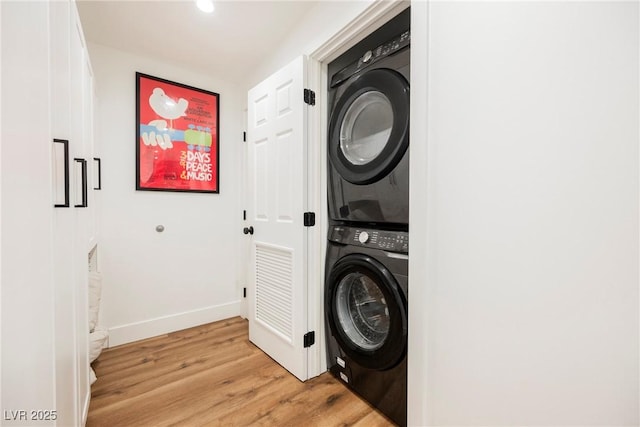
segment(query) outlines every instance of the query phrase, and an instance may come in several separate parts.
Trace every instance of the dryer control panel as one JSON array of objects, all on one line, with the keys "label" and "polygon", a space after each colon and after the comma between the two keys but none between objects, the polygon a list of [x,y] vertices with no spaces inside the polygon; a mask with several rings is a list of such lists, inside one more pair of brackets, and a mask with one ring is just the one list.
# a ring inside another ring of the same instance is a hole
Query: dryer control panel
[{"label": "dryer control panel", "polygon": [[368,247],[393,252],[408,254],[408,247],[409,243],[408,232],[382,230],[358,227],[336,226],[332,226],[329,232],[329,240],[338,243],[356,246]]},{"label": "dryer control panel", "polygon": [[410,30],[406,30],[391,40],[363,53],[360,58],[335,74],[331,77],[330,87],[334,87],[365,68],[385,57],[391,55],[400,50],[410,45]]},{"label": "dryer control panel", "polygon": [[410,31],[407,30],[392,40],[364,53],[357,62],[356,68],[357,70],[367,65],[374,63],[381,58],[386,56],[409,45],[410,41]]}]

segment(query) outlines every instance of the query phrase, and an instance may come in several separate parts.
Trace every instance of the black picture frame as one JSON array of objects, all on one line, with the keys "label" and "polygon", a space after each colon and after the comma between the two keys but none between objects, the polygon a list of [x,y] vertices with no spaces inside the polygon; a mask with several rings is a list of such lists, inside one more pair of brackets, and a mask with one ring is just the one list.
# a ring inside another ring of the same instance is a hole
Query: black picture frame
[{"label": "black picture frame", "polygon": [[220,95],[217,93],[145,74],[136,71],[136,191],[158,191],[212,193],[220,193]]}]

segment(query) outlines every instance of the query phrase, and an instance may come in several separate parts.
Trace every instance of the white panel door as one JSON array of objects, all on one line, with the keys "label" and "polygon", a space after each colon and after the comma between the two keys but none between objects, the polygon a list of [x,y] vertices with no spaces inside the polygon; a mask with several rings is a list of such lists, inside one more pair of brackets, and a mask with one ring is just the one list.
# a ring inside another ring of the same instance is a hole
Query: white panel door
[{"label": "white panel door", "polygon": [[303,337],[307,330],[306,303],[307,299],[306,256],[307,229],[302,222],[306,206],[306,110],[307,106],[303,101],[303,93],[306,58],[300,57],[249,91],[248,98],[248,179],[249,203],[246,227],[253,227],[253,234],[246,234],[252,241],[251,262],[249,282],[249,335],[252,342],[301,380],[307,380],[307,350],[303,344]]}]

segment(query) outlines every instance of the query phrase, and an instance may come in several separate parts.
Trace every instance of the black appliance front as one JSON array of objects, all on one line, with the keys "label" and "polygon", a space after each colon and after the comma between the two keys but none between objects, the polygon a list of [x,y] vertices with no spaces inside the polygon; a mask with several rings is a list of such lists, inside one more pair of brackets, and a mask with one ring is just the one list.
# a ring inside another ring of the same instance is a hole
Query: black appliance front
[{"label": "black appliance front", "polygon": [[[381,42],[374,32],[367,40],[378,43],[371,45],[360,43],[330,65],[329,100],[328,158],[329,216],[334,221],[366,222],[383,226],[390,224],[408,226],[409,190],[409,104],[410,32],[408,28],[409,14],[408,9],[380,30],[385,34],[395,31],[392,37]],[[343,68],[335,70],[338,65]]]},{"label": "black appliance front", "polygon": [[344,226],[334,226],[330,228],[327,256],[327,277],[325,287],[325,303],[328,361],[330,372],[397,424],[406,426],[407,338],[408,233],[400,231],[387,231]]}]

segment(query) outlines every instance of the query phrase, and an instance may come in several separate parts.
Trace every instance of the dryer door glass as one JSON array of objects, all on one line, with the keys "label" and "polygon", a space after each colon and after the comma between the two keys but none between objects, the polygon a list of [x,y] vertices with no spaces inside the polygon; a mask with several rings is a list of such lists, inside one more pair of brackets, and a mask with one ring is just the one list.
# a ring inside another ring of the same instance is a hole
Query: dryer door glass
[{"label": "dryer door glass", "polygon": [[390,69],[376,69],[355,77],[347,83],[343,92],[339,94],[331,112],[328,147],[329,160],[341,177],[354,184],[370,184],[386,177],[402,159],[409,145],[409,85],[402,75]]},{"label": "dryer door glass", "polygon": [[354,345],[364,350],[375,350],[381,347],[387,338],[389,331],[390,319],[389,310],[383,293],[374,280],[367,276],[360,273],[354,272],[345,276],[336,287],[336,312],[341,328]]},{"label": "dryer door glass", "polygon": [[340,130],[340,147],[343,154],[348,161],[355,165],[363,165],[370,162],[380,155],[388,141],[392,130],[394,117],[392,105],[387,97],[379,91],[369,91],[357,97],[348,108],[344,116]]}]

